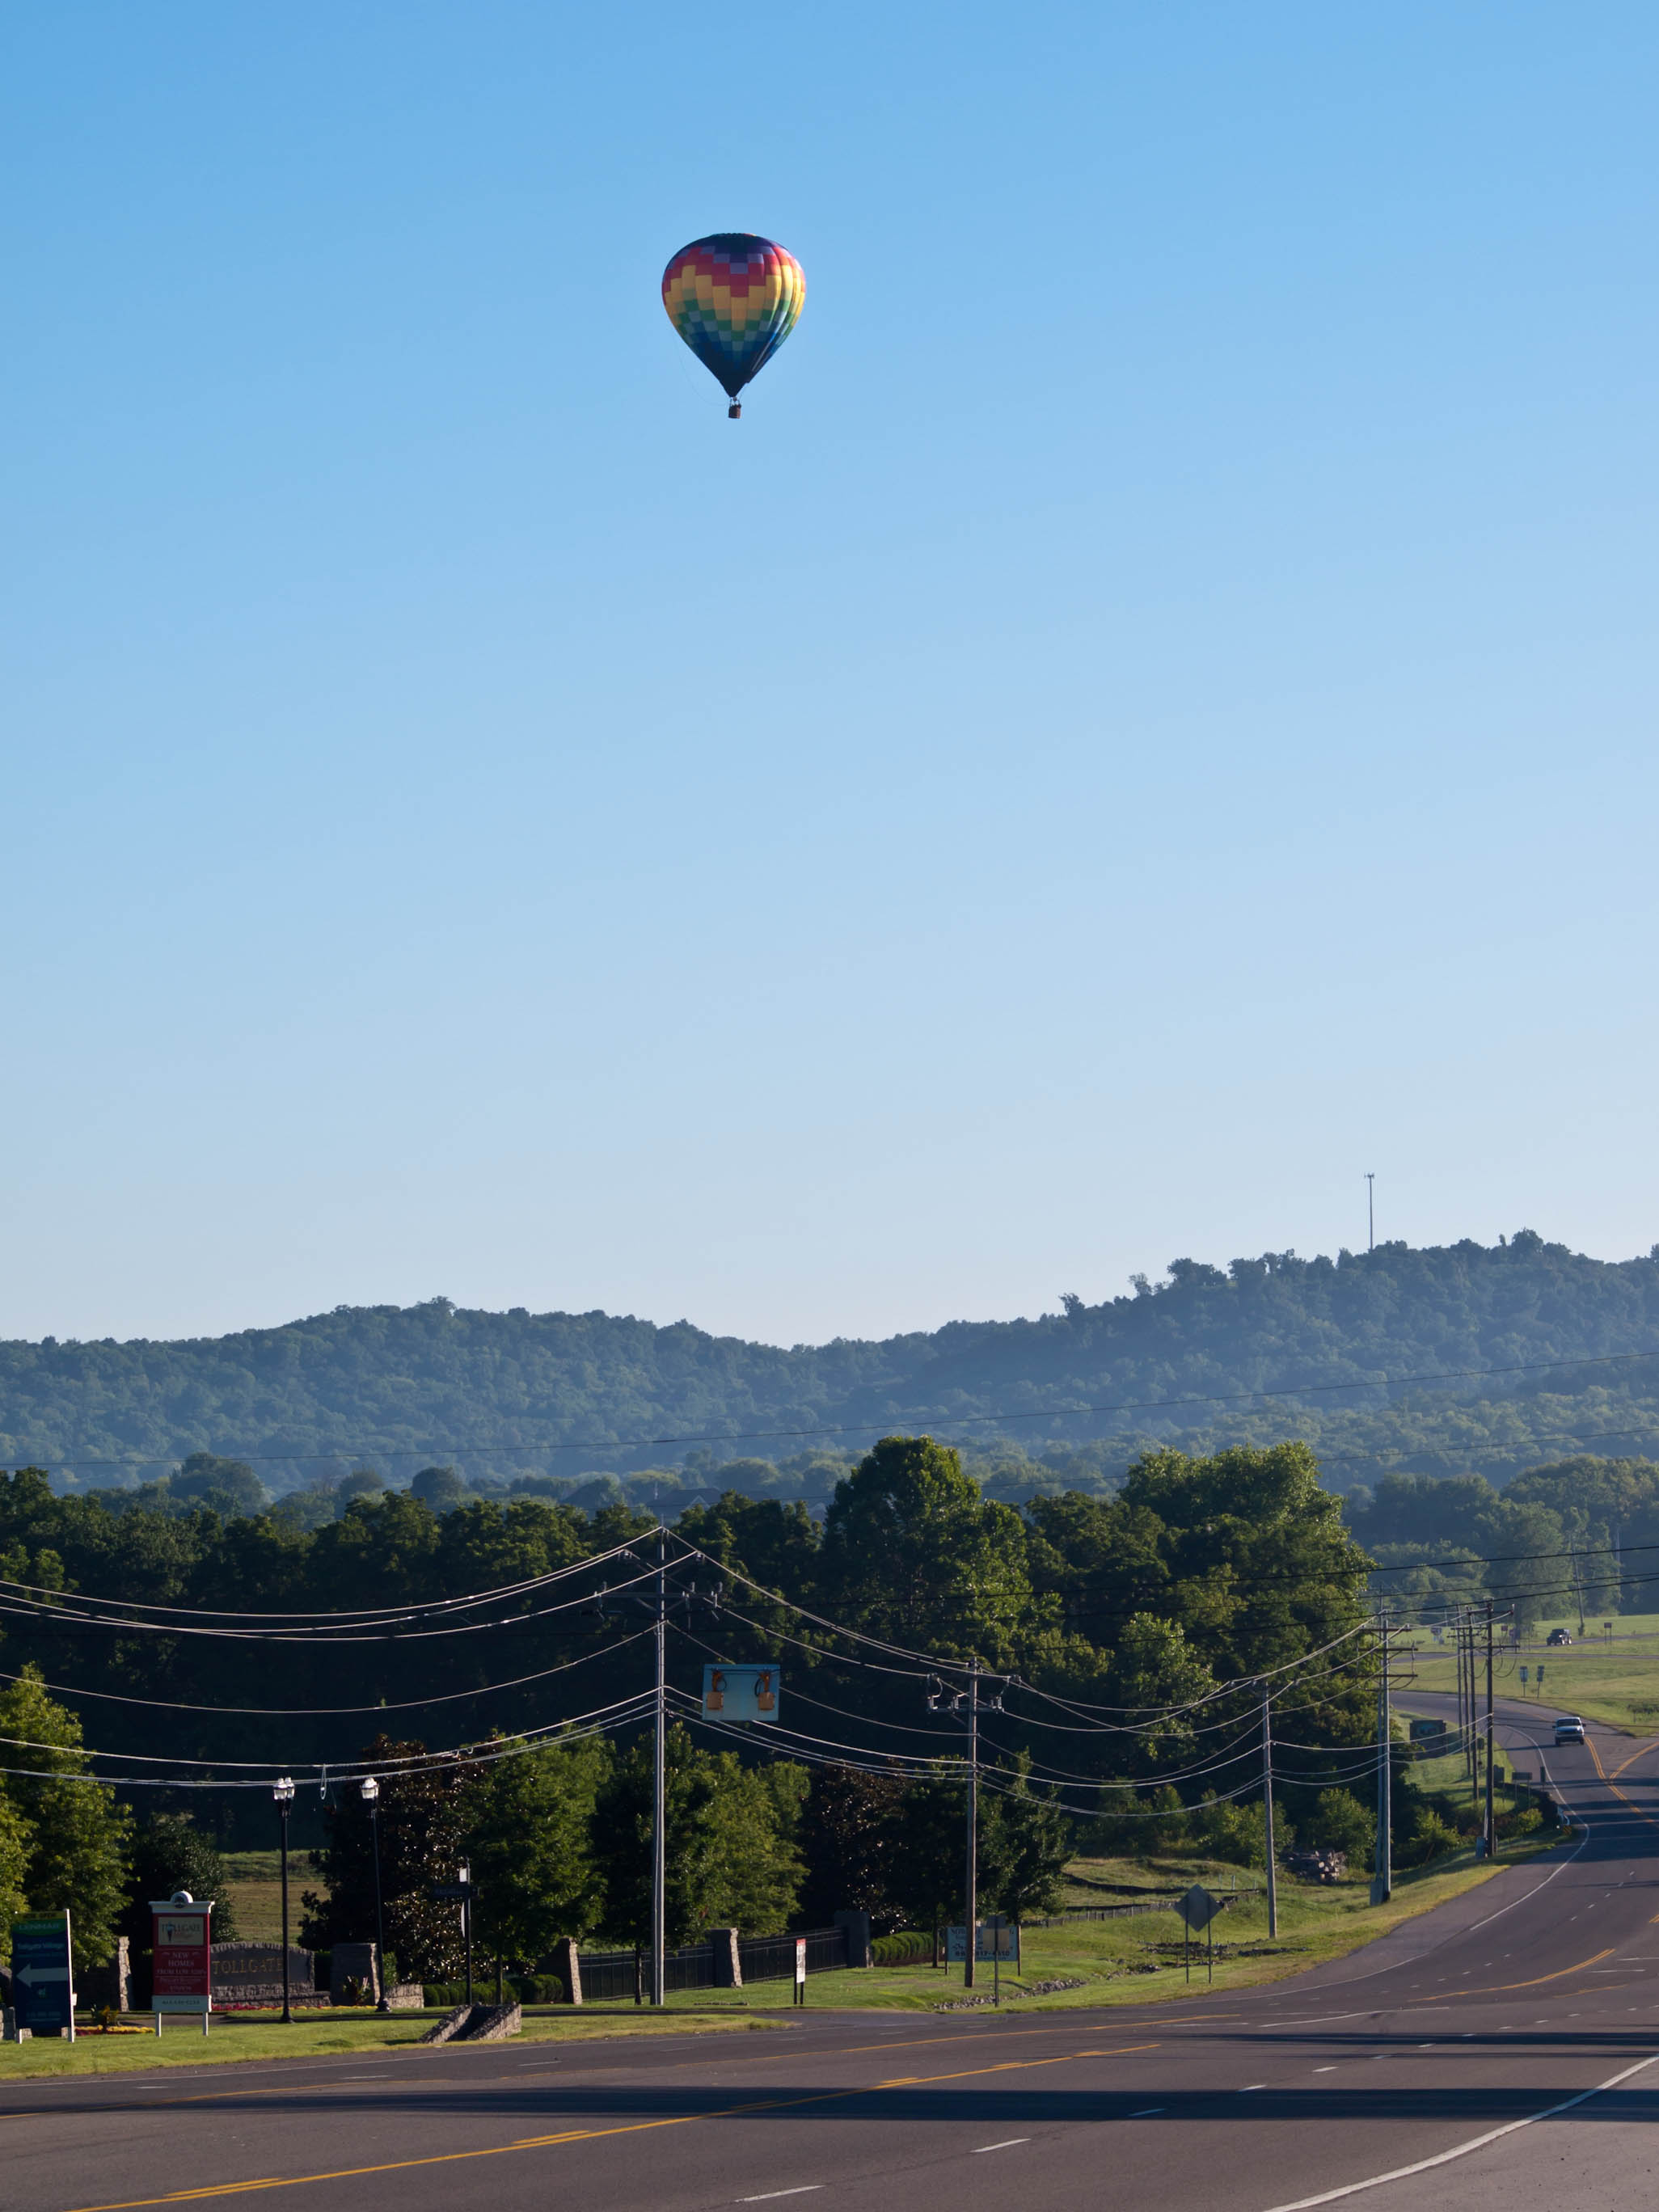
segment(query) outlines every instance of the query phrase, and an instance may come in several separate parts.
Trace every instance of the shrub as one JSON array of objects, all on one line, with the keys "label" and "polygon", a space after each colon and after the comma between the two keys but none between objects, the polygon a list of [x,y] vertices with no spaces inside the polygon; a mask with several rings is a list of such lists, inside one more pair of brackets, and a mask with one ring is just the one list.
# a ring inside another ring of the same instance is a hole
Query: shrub
[{"label": "shrub", "polygon": [[[1265,1812],[1260,1802],[1242,1803],[1218,1800],[1212,1793],[1202,1803],[1193,1823],[1198,1838],[1209,1855],[1227,1863],[1264,1865],[1266,1854]],[[1295,1838],[1295,1831],[1286,1821],[1275,1821],[1275,1845],[1281,1853]]]},{"label": "shrub", "polygon": [[933,1937],[931,1932],[906,1930],[872,1938],[872,1954],[875,1964],[885,1966],[904,1965],[933,1960]]},{"label": "shrub", "polygon": [[1348,1790],[1334,1788],[1321,1791],[1311,1815],[1298,1826],[1298,1841],[1314,1848],[1346,1852],[1352,1868],[1369,1863],[1374,1852],[1376,1838],[1375,1815]]},{"label": "shrub", "polygon": [[1416,1867],[1462,1848],[1463,1838],[1435,1806],[1426,1803],[1418,1807],[1409,1841],[1407,1863]]}]

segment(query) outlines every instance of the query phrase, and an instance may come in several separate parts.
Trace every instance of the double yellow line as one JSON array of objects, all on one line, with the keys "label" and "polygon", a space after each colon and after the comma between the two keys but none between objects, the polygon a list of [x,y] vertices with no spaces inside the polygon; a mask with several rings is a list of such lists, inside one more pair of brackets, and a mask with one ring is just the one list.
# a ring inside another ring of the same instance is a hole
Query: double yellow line
[{"label": "double yellow line", "polygon": [[1618,1780],[1635,1761],[1655,1749],[1657,1739],[1644,1744],[1628,1756],[1610,1775],[1607,1772],[1595,1740],[1587,1730],[1585,1740],[1599,1777],[1613,1792],[1647,1824],[1659,1826],[1659,1820],[1639,1807],[1618,1785]]}]

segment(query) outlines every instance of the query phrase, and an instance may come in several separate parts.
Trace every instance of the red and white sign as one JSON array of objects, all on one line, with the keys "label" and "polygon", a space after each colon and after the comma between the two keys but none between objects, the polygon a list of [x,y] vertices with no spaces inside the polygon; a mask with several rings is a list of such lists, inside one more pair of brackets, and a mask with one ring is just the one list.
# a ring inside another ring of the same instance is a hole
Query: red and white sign
[{"label": "red and white sign", "polygon": [[794,1977],[797,1986],[802,1986],[805,1984],[807,1971],[807,1946],[806,1938],[796,1938]]},{"label": "red and white sign", "polygon": [[210,1901],[182,1905],[152,1900],[153,1929],[153,2008],[158,2013],[208,2013],[211,2011],[210,1952]]}]

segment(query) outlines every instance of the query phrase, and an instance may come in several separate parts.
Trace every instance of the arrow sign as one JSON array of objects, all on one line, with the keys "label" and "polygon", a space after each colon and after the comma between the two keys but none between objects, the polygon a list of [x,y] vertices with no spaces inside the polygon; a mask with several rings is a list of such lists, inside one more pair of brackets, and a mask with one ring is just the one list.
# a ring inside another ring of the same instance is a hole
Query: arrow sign
[{"label": "arrow sign", "polygon": [[13,1994],[17,2025],[36,2034],[73,2033],[73,2002],[70,1919],[68,1913],[12,1921],[10,1927]]}]

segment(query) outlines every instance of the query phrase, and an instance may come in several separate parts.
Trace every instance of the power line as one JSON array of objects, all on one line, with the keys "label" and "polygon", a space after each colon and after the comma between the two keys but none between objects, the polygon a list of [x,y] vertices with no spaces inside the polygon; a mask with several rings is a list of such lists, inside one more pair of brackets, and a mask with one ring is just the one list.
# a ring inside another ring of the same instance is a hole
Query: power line
[{"label": "power line", "polygon": [[[204,1705],[153,1698],[134,1698],[100,1690],[45,1682],[40,1686],[53,1695],[93,1698],[156,1711],[185,1711],[234,1717],[335,1717],[416,1710],[477,1698],[538,1682],[617,1652],[653,1632],[648,1627],[609,1644],[599,1646],[568,1662],[517,1678],[422,1698],[324,1708],[279,1708]],[[0,1670],[0,1680],[18,1681],[23,1677]]]},{"label": "power line", "polygon": [[137,1600],[114,1599],[0,1577],[0,1592],[15,1591],[57,1607],[72,1601],[82,1606],[122,1606],[127,1617],[143,1613],[163,1616],[157,1623],[132,1621],[131,1625],[165,1626],[173,1618],[297,1624],[316,1621],[348,1626],[398,1622],[455,1609],[467,1609],[499,1599],[525,1595],[604,1564],[627,1553],[628,1546],[623,1544],[519,1582],[455,1597],[410,1601],[400,1607],[334,1611],[318,1609],[261,1613],[242,1608],[169,1607]]}]

